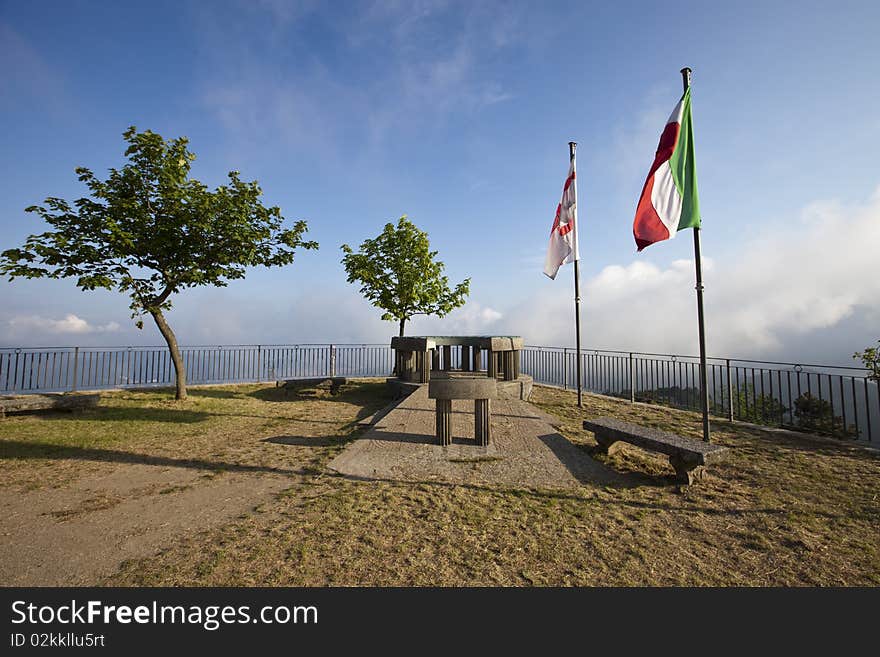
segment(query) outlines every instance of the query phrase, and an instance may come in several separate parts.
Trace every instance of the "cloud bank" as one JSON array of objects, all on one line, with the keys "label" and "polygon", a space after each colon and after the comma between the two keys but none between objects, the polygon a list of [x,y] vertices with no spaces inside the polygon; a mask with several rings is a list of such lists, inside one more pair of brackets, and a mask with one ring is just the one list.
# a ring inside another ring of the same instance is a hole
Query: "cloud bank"
[{"label": "cloud bank", "polygon": [[[790,221],[776,223],[746,239],[741,248],[704,261],[707,338],[709,354],[766,357],[785,350],[786,343],[811,332],[825,332],[823,341],[832,341],[834,328],[858,312],[867,323],[880,319],[880,283],[878,249],[880,242],[880,188],[864,203],[846,205],[836,202],[812,202]],[[697,335],[693,261],[677,260],[663,268],[636,259],[628,264],[610,265],[582,284],[582,319],[585,344],[599,348],[686,353],[697,353]],[[496,328],[521,333],[536,344],[572,345],[574,341],[573,313],[570,289],[547,287],[545,292],[520,303],[496,323]],[[662,243],[650,248],[663,249]]]},{"label": "cloud bank", "polygon": [[110,333],[119,331],[121,327],[119,323],[113,321],[103,324],[93,324],[82,318],[72,313],[68,313],[61,319],[56,319],[35,315],[21,315],[10,318],[6,322],[9,337],[31,340],[35,336],[84,335],[98,333]]}]

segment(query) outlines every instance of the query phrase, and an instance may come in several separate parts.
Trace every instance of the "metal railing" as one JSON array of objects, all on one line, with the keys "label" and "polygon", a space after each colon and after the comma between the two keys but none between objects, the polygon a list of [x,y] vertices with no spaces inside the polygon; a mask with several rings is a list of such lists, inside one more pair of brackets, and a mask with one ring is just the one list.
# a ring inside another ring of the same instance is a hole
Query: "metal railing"
[{"label": "metal railing", "polygon": [[[758,424],[796,429],[843,438],[855,438],[872,441],[880,429],[880,389],[864,368],[790,363],[741,359],[709,358],[707,370],[710,413],[716,416]],[[693,411],[701,411],[700,394],[699,357],[693,356],[600,350],[581,350],[584,389],[591,392],[630,400],[658,404]],[[532,376],[536,382],[571,389],[576,387],[576,350],[568,348],[528,346],[522,351],[522,371]]]},{"label": "metal railing", "polygon": [[[175,372],[167,347],[132,347],[98,348],[71,347],[67,348],[28,348],[0,349],[0,390],[10,393],[51,392],[104,389],[121,387],[166,386],[175,384]],[[180,348],[186,369],[188,384],[256,382],[322,376],[385,376],[390,372],[393,361],[390,348],[385,345],[329,345],[304,344],[292,345],[189,346]]]},{"label": "metal railing", "polygon": [[[862,368],[714,358],[709,358],[708,385],[712,415],[770,426],[781,426],[840,437],[873,441],[880,430],[880,389]],[[50,392],[174,385],[174,368],[166,347],[67,347],[59,348],[0,348],[0,393]],[[238,383],[324,376],[381,377],[392,373],[394,352],[385,344],[301,344],[291,345],[181,346],[189,384]],[[584,389],[593,393],[696,411],[700,410],[698,357],[690,356],[600,350],[581,350]],[[571,389],[576,386],[576,356],[574,348],[527,346],[521,353],[521,371],[539,383]],[[460,348],[453,348],[453,367],[460,363]]]}]

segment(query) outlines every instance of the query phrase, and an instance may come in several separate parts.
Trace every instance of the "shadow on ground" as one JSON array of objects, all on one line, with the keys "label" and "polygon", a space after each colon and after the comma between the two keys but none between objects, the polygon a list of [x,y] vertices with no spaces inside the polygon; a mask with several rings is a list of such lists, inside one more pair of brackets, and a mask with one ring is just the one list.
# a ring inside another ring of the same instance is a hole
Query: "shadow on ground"
[{"label": "shadow on ground", "polygon": [[99,407],[73,413],[68,412],[42,411],[38,414],[44,419],[55,421],[73,421],[80,419],[91,421],[155,422],[193,424],[207,420],[213,413],[173,408],[158,408],[154,407],[126,408],[104,407]]},{"label": "shadow on ground", "polygon": [[348,440],[348,436],[332,437],[317,437],[286,435],[265,438],[261,442],[292,446],[319,447],[328,447],[340,445]]},{"label": "shadow on ground", "polygon": [[102,462],[136,464],[164,467],[174,467],[213,471],[266,473],[292,475],[305,474],[306,470],[298,470],[198,459],[181,459],[115,450],[62,446],[47,443],[0,440],[0,459],[80,460]]}]

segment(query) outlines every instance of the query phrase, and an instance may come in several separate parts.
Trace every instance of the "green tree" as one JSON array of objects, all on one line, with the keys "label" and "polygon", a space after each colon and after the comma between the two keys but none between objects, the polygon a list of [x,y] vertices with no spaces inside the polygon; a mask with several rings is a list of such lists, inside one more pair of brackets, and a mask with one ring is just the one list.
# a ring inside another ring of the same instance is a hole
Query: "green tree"
[{"label": "green tree", "polygon": [[857,438],[859,433],[856,425],[845,426],[841,417],[834,414],[832,404],[828,401],[815,396],[807,392],[799,396],[794,402],[794,414],[796,418],[798,428],[804,431],[822,434],[828,434],[843,438]]},{"label": "green tree", "polygon": [[22,248],[6,250],[0,256],[0,274],[15,278],[74,278],[81,290],[114,289],[130,295],[132,315],[141,329],[145,313],[152,316],[170,351],[176,373],[176,399],[186,399],[186,371],[175,336],[163,313],[171,308],[172,296],[184,289],[203,285],[226,286],[229,280],[244,278],[247,266],[283,266],[292,263],[296,247],[313,250],[318,244],[302,240],[308,224],[301,220],[286,228],[279,207],[265,207],[260,200],[262,191],[256,182],[243,182],[236,171],[228,172],[228,183],[212,191],[188,175],[195,155],[187,149],[188,140],[183,137],[169,141],[150,131],[138,133],[133,125],[123,133],[128,161],[121,169],[110,169],[107,180],[98,179],[88,168],[76,168],[77,178],[87,186],[90,195],[70,203],[57,197],[46,198],[43,206],[32,206],[25,209],[42,217],[54,230],[30,236]]},{"label": "green tree", "polygon": [[860,359],[864,365],[869,371],[869,378],[880,384],[880,340],[878,340],[878,347],[868,347],[862,352],[856,352],[853,356],[854,359]]},{"label": "green tree", "polygon": [[757,394],[754,388],[750,382],[746,382],[741,386],[739,386],[733,399],[735,419],[756,424],[772,426],[781,423],[783,416],[789,410],[775,396],[768,394]]},{"label": "green tree", "polygon": [[450,289],[447,277],[443,275],[444,264],[436,260],[437,252],[431,251],[427,234],[419,229],[403,215],[396,225],[388,223],[381,234],[362,243],[357,253],[347,244],[340,246],[344,254],[342,263],[347,273],[349,283],[361,283],[360,292],[375,306],[385,311],[382,320],[398,322],[400,336],[404,335],[405,323],[414,315],[435,315],[442,317],[464,304],[469,291],[469,278]]}]

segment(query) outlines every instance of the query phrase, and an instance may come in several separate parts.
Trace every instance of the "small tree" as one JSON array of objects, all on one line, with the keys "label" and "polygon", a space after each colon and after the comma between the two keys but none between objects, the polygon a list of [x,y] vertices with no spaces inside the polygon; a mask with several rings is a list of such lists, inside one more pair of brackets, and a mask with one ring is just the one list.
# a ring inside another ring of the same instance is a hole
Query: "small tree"
[{"label": "small tree", "polygon": [[797,427],[804,431],[854,439],[858,437],[859,431],[855,425],[845,426],[842,417],[835,415],[832,404],[828,401],[815,396],[806,391],[794,401],[794,412],[797,422]]},{"label": "small tree", "polygon": [[733,401],[735,412],[735,419],[756,424],[767,425],[772,425],[780,423],[789,409],[783,405],[781,401],[771,394],[757,394],[754,388],[750,382],[745,382],[742,386],[738,387]]},{"label": "small tree", "polygon": [[[869,370],[869,378],[880,384],[880,346],[876,347],[868,347],[862,352],[855,352],[852,358],[861,360],[867,370]],[[877,344],[880,345],[880,339]]]},{"label": "small tree", "polygon": [[435,315],[442,317],[464,304],[469,291],[469,278],[450,289],[447,277],[442,275],[445,265],[435,259],[437,252],[431,251],[427,234],[419,229],[403,215],[395,226],[391,223],[386,224],[382,233],[374,239],[365,240],[356,254],[346,243],[341,248],[344,253],[342,263],[347,273],[349,283],[360,282],[360,291],[373,305],[384,310],[382,320],[399,322],[399,336],[404,336],[405,323],[414,315]]},{"label": "small tree", "polygon": [[278,207],[266,207],[259,201],[262,191],[256,182],[243,182],[235,170],[228,174],[229,182],[213,191],[188,175],[195,155],[187,150],[188,140],[182,137],[168,142],[152,131],[138,133],[133,125],[122,135],[129,145],[125,153],[130,161],[120,169],[110,169],[107,180],[99,180],[88,168],[76,168],[77,177],[89,188],[90,197],[77,199],[72,205],[60,198],[48,197],[44,206],[30,206],[25,211],[39,214],[54,230],[29,237],[23,247],[0,253],[0,274],[15,278],[74,278],[81,290],[114,289],[130,295],[132,315],[141,329],[143,314],[151,315],[169,348],[176,375],[176,399],[186,399],[186,373],[175,335],[163,315],[171,306],[172,295],[186,288],[207,285],[226,286],[229,280],[244,278],[246,266],[282,266],[293,262],[295,248],[315,249],[317,244],[301,238],[308,228],[305,221],[296,221],[291,228],[282,227],[284,220]]}]

